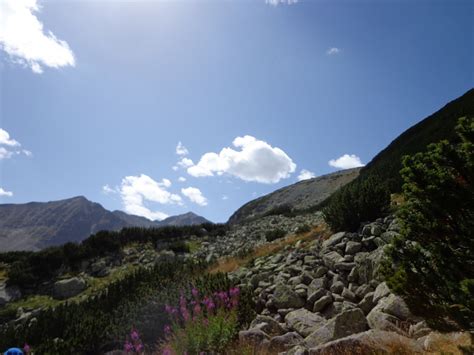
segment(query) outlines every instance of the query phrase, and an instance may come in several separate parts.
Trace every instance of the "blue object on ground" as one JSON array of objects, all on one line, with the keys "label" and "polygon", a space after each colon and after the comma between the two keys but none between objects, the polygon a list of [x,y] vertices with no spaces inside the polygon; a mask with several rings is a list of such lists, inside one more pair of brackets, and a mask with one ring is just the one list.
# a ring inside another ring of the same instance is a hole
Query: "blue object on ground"
[{"label": "blue object on ground", "polygon": [[23,355],[23,351],[21,349],[17,348],[11,348],[7,350],[4,354],[5,355]]}]

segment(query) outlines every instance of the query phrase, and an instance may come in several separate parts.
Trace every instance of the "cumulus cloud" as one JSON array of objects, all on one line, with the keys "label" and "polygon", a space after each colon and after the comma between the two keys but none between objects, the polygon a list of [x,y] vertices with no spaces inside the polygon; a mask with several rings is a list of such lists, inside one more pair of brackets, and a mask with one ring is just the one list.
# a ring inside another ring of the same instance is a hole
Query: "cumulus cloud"
[{"label": "cumulus cloud", "polygon": [[66,66],[75,66],[75,61],[73,53],[66,42],[57,38],[51,31],[45,32],[42,24],[36,16],[40,9],[38,4],[38,0],[0,0],[0,47],[10,56],[13,61],[30,67],[33,72],[38,73],[43,73],[43,66],[55,68]]},{"label": "cumulus cloud", "polygon": [[0,128],[0,160],[5,159],[9,159],[14,155],[18,155],[23,154],[31,158],[32,154],[29,150],[21,149],[21,144],[10,136],[10,134],[5,130]]},{"label": "cumulus cloud", "polygon": [[204,197],[202,193],[198,188],[193,187],[189,187],[187,188],[183,188],[181,189],[181,193],[189,199],[190,201],[195,203],[201,206],[206,206],[208,203],[207,198]]},{"label": "cumulus cloud", "polygon": [[176,164],[179,166],[183,168],[187,168],[193,166],[194,164],[192,160],[188,158],[183,158]]},{"label": "cumulus cloud", "polygon": [[179,141],[177,146],[176,149],[176,154],[180,156],[184,156],[189,154],[189,152],[185,146],[183,145],[181,141]]},{"label": "cumulus cloud", "polygon": [[316,175],[312,172],[308,170],[304,169],[303,168],[297,178],[299,182],[300,181],[314,178],[315,176]]},{"label": "cumulus cloud", "polygon": [[359,157],[353,154],[349,155],[350,154],[345,154],[337,159],[333,159],[328,162],[330,166],[340,169],[346,169],[360,167],[364,166],[364,165]]},{"label": "cumulus cloud", "polygon": [[204,154],[196,165],[188,167],[187,171],[191,176],[198,177],[210,176],[228,174],[246,181],[250,181],[262,183],[277,183],[282,179],[287,178],[295,171],[296,165],[288,155],[284,151],[277,147],[273,147],[266,142],[257,139],[251,136],[247,136],[234,138],[233,145],[238,150],[228,147],[224,148],[218,153],[211,152]]},{"label": "cumulus cloud", "polygon": [[14,194],[10,191],[7,191],[0,187],[0,197],[12,197],[13,195]]},{"label": "cumulus cloud", "polygon": [[327,55],[335,55],[340,53],[341,51],[342,50],[336,47],[331,47],[333,48],[329,48],[326,52]]},{"label": "cumulus cloud", "polygon": [[179,177],[178,180],[180,182],[185,182],[186,180],[186,178],[184,177]]},{"label": "cumulus cloud", "polygon": [[265,0],[265,3],[271,5],[276,6],[282,4],[290,5],[295,4],[299,1],[297,0]]},{"label": "cumulus cloud", "polygon": [[160,220],[169,216],[162,212],[150,210],[145,204],[146,201],[162,204],[182,204],[182,199],[179,195],[171,193],[167,190],[171,185],[170,180],[163,178],[161,182],[157,182],[147,175],[142,174],[138,176],[128,176],[122,179],[121,186],[117,188],[119,194],[120,194],[124,208],[127,213],[142,216],[152,220]]},{"label": "cumulus cloud", "polygon": [[222,200],[228,200],[229,197],[226,195],[222,195]]}]

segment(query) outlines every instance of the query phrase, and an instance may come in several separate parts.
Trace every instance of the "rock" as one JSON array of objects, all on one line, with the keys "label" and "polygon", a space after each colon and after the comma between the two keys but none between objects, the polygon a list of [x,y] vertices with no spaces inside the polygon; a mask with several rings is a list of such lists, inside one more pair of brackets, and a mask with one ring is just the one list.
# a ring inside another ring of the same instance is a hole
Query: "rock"
[{"label": "rock", "polygon": [[396,332],[402,335],[406,335],[405,332],[398,327],[400,320],[397,318],[384,312],[383,311],[383,304],[378,304],[368,313],[367,318],[368,324],[371,329],[373,329]]},{"label": "rock", "polygon": [[268,279],[270,275],[270,272],[262,272],[252,276],[250,280],[250,284],[254,287],[252,288],[256,288],[261,281],[264,281]]},{"label": "rock", "polygon": [[414,318],[404,300],[400,297],[393,294],[390,294],[389,296],[383,299],[379,303],[383,304],[382,310],[386,313],[394,316],[402,320],[405,320]]},{"label": "rock", "polygon": [[360,252],[356,254],[354,260],[357,266],[358,282],[361,284],[368,284],[372,280],[378,277],[379,270],[381,266],[381,260],[384,254],[384,248],[379,248],[369,253],[365,252]]},{"label": "rock", "polygon": [[326,320],[322,317],[305,309],[299,309],[293,311],[289,313],[285,316],[285,322],[290,329],[297,332],[303,336],[307,336],[322,325]]},{"label": "rock", "polygon": [[326,266],[327,266],[331,269],[334,269],[336,263],[343,262],[344,258],[338,253],[336,251],[332,251],[328,253],[323,255],[323,260]]},{"label": "rock", "polygon": [[332,297],[332,296],[327,295],[322,297],[317,301],[315,302],[313,308],[313,312],[319,312],[323,310],[327,305],[331,304],[333,300]]},{"label": "rock", "polygon": [[322,278],[317,278],[312,281],[308,286],[308,291],[311,295],[311,293],[320,289],[325,289],[325,288],[327,284],[327,278],[325,277],[320,277]]},{"label": "rock", "polygon": [[424,354],[423,349],[421,345],[414,340],[395,333],[377,330],[369,330],[361,333],[355,334],[320,345],[309,350],[309,354],[314,355],[330,355],[353,354],[375,354],[379,355],[404,354]]},{"label": "rock", "polygon": [[299,308],[303,307],[305,303],[302,298],[295,293],[291,288],[286,285],[280,285],[282,284],[276,286],[275,291],[273,295],[273,303],[275,307],[279,309],[292,308]]},{"label": "rock", "polygon": [[381,226],[378,224],[373,224],[371,228],[371,235],[373,235],[377,237],[381,235],[383,231]]},{"label": "rock", "polygon": [[361,308],[366,315],[374,308],[376,304],[373,300],[373,298],[374,292],[370,292],[366,294],[363,299],[359,302],[358,307]]},{"label": "rock", "polygon": [[308,351],[304,346],[298,345],[292,348],[288,351],[283,354],[285,355],[307,355],[308,353]]},{"label": "rock", "polygon": [[348,288],[344,288],[344,290],[342,292],[341,296],[350,301],[354,301],[356,298],[355,294],[350,290]]},{"label": "rock", "polygon": [[307,299],[308,304],[312,305],[311,306],[311,308],[313,304],[322,297],[328,294],[328,291],[324,289],[320,288],[310,294],[309,295]]},{"label": "rock", "polygon": [[252,329],[241,331],[239,333],[239,341],[244,344],[259,348],[261,347],[265,347],[267,345],[269,337],[266,333],[259,329],[255,328],[250,328]]},{"label": "rock", "polygon": [[356,289],[355,293],[358,298],[362,299],[367,293],[371,292],[372,289],[370,285],[367,285],[365,284],[360,286]]},{"label": "rock", "polygon": [[350,271],[357,265],[353,262],[346,262],[345,261],[341,262],[335,263],[335,269],[338,270],[346,271]]},{"label": "rock", "polygon": [[342,241],[342,240],[345,236],[346,232],[338,232],[340,233],[333,234],[329,239],[325,240],[322,244],[322,248],[325,249],[326,249],[337,244]]},{"label": "rock", "polygon": [[346,244],[345,254],[351,254],[351,255],[355,254],[361,250],[362,248],[362,244],[358,242],[350,241]]},{"label": "rock", "polygon": [[[155,263],[159,264],[160,263],[167,263],[172,262],[175,260],[176,256],[174,252],[170,250],[167,250],[160,252],[155,259]],[[213,259],[213,257],[214,255],[212,253],[208,255],[207,254],[206,261],[209,262]]]},{"label": "rock", "polygon": [[400,233],[401,229],[401,227],[400,223],[398,219],[394,219],[390,224],[387,230],[389,231],[393,231],[399,233]]},{"label": "rock", "polygon": [[328,268],[324,266],[321,266],[317,268],[314,276],[316,277],[314,278],[319,278],[323,276],[328,272]]},{"label": "rock", "polygon": [[373,298],[373,302],[376,303],[382,298],[387,296],[390,294],[390,290],[386,283],[387,282],[381,282],[376,288],[374,292]]},{"label": "rock", "polygon": [[53,288],[53,297],[57,299],[66,299],[75,296],[80,293],[88,287],[84,279],[77,277],[72,278],[58,281],[54,283]]},{"label": "rock", "polygon": [[424,339],[423,346],[424,350],[430,352],[436,352],[436,354],[458,354],[460,355],[467,354],[470,352],[464,352],[460,350],[460,347],[472,349],[473,343],[472,335],[468,332],[460,332],[444,333],[432,332]]},{"label": "rock", "polygon": [[330,289],[330,290],[332,293],[341,294],[345,286],[343,282],[339,281],[335,282],[334,282]]},{"label": "rock", "polygon": [[382,233],[380,237],[383,240],[388,244],[392,243],[394,239],[400,235],[399,233],[392,231],[389,231]]},{"label": "rock", "polygon": [[371,236],[371,226],[370,224],[366,224],[363,228],[362,231],[362,235],[365,236]]},{"label": "rock", "polygon": [[21,292],[19,288],[15,286],[8,286],[8,287],[4,284],[0,284],[0,306],[2,306],[9,302],[12,302],[20,298],[21,298]]},{"label": "rock", "polygon": [[301,343],[304,339],[302,336],[295,332],[290,332],[283,335],[274,337],[270,340],[269,347],[269,351],[273,353],[282,352],[294,347]]},{"label": "rock", "polygon": [[323,326],[305,338],[305,345],[310,348],[315,347],[321,344],[353,334],[365,331],[367,327],[367,322],[362,310],[355,308],[339,314],[330,320]]},{"label": "rock", "polygon": [[410,324],[409,332],[409,336],[416,339],[427,335],[432,331],[427,324],[426,321],[421,321],[415,324],[411,325]]},{"label": "rock", "polygon": [[267,334],[272,336],[279,335],[283,334],[285,332],[283,328],[276,320],[271,317],[262,315],[257,315],[257,317],[251,322],[250,327],[251,328],[257,328],[261,330]]}]

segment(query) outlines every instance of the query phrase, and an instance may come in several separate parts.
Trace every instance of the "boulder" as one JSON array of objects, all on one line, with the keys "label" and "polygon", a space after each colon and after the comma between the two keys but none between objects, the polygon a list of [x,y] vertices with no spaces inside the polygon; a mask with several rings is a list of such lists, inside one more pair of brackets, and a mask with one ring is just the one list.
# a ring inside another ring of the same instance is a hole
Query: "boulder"
[{"label": "boulder", "polygon": [[373,299],[373,300],[376,304],[380,299],[385,297],[389,295],[390,294],[390,290],[386,283],[387,282],[381,282],[376,288],[374,292]]},{"label": "boulder", "polygon": [[291,349],[299,344],[305,340],[301,335],[296,332],[290,332],[283,335],[271,338],[268,349],[272,353],[276,353],[285,351]]},{"label": "boulder", "polygon": [[329,239],[325,240],[322,244],[322,248],[325,249],[334,246],[342,241],[342,240],[345,236],[346,232],[338,232],[340,233],[333,234]]},{"label": "boulder", "polygon": [[358,307],[363,310],[366,315],[374,308],[376,304],[373,300],[373,298],[374,292],[370,292],[366,294],[363,299],[359,302]]},{"label": "boulder", "polygon": [[364,332],[367,328],[367,322],[362,310],[355,308],[342,312],[330,320],[323,326],[315,331],[305,338],[305,345],[310,348],[315,347],[321,344],[347,336],[355,333]]},{"label": "boulder", "polygon": [[396,332],[402,335],[406,335],[406,333],[397,326],[400,324],[400,320],[396,317],[383,312],[383,304],[379,303],[371,310],[367,316],[367,321],[370,328],[373,329]]},{"label": "boulder", "polygon": [[357,253],[362,249],[362,245],[360,242],[350,241],[346,244],[345,254],[350,254],[352,255]]},{"label": "boulder", "polygon": [[56,299],[66,299],[75,296],[80,293],[88,287],[85,280],[81,278],[77,277],[72,278],[58,281],[54,283],[53,288],[53,297]]},{"label": "boulder", "polygon": [[330,269],[334,269],[336,263],[339,263],[344,261],[344,259],[339,253],[335,251],[332,251],[323,255],[323,260],[326,266],[330,268]]},{"label": "boulder", "polygon": [[330,288],[330,290],[332,293],[341,294],[344,289],[345,286],[343,282],[341,281],[336,281],[338,282],[334,282]]},{"label": "boulder", "polygon": [[311,293],[320,289],[325,289],[327,284],[327,278],[325,277],[320,277],[322,278],[317,278],[312,280],[312,281],[308,286],[308,291],[311,295]]},{"label": "boulder", "polygon": [[268,343],[269,338],[270,338],[266,333],[261,330],[257,328],[250,328],[252,329],[241,331],[239,333],[239,341],[243,344],[252,346],[258,348],[265,347]]},{"label": "boulder", "polygon": [[414,340],[395,333],[377,330],[369,330],[361,333],[355,334],[320,345],[309,350],[309,354],[314,355],[330,355],[353,354],[367,354],[388,355],[396,353],[399,354],[424,354],[423,349],[421,345]]},{"label": "boulder", "polygon": [[404,300],[400,297],[393,294],[390,294],[389,296],[383,299],[379,303],[383,304],[382,310],[386,313],[394,316],[404,321],[410,319],[414,318]]},{"label": "boulder", "polygon": [[276,320],[271,317],[262,315],[257,315],[257,317],[251,322],[250,327],[251,328],[257,328],[261,330],[267,334],[272,336],[279,335],[283,334],[285,332],[283,328]]},{"label": "boulder", "polygon": [[313,312],[318,312],[322,311],[325,307],[333,302],[333,300],[332,296],[328,295],[322,297],[314,303],[313,310]]},{"label": "boulder", "polygon": [[299,308],[303,307],[305,303],[302,298],[295,293],[289,286],[280,284],[276,286],[273,296],[273,304],[277,309],[294,308]]},{"label": "boulder", "polygon": [[322,325],[326,320],[322,317],[305,309],[300,309],[292,311],[285,316],[285,321],[288,328],[297,332],[303,336],[306,337]]}]

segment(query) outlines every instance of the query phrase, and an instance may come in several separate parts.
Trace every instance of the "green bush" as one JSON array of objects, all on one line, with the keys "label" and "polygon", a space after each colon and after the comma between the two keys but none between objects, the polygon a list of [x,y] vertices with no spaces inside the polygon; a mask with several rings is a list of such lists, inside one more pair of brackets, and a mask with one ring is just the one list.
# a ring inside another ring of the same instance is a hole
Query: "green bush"
[{"label": "green bush", "polygon": [[388,188],[385,183],[375,176],[360,180],[356,180],[351,184],[345,186],[332,195],[327,205],[323,210],[325,220],[334,232],[343,231],[353,231],[357,230],[362,222],[374,220],[379,217],[388,210],[390,203],[390,193]]},{"label": "green bush", "polygon": [[385,270],[389,286],[396,292],[404,296],[413,311],[430,319],[432,326],[444,328],[447,324],[444,320],[448,317],[455,320],[459,326],[468,329],[474,328],[474,163],[474,119],[462,118],[457,127],[458,138],[449,142],[445,140],[429,146],[427,152],[404,158],[401,172],[404,182],[403,190],[406,203],[402,207],[399,214],[403,224],[402,235],[387,252],[389,257]]},{"label": "green bush", "polygon": [[309,225],[305,224],[301,226],[296,230],[297,235],[298,234],[302,234],[307,233],[311,231],[311,227]]},{"label": "green bush", "polygon": [[266,241],[270,242],[275,240],[278,239],[282,238],[286,236],[286,232],[283,230],[279,228],[277,229],[271,230],[266,232],[265,235]]}]

